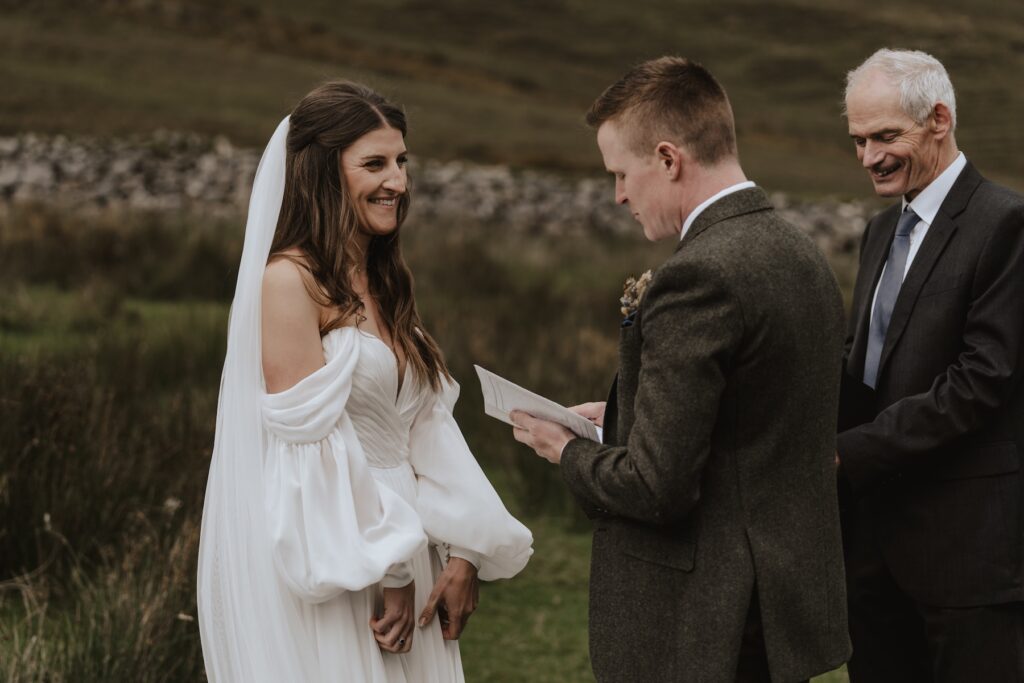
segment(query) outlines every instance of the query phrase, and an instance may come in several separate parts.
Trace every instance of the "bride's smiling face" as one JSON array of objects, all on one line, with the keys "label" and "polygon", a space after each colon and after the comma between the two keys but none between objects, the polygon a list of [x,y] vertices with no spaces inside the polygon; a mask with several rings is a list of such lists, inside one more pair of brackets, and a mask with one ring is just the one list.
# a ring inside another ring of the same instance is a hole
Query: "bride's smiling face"
[{"label": "bride's smiling face", "polygon": [[390,127],[382,127],[364,135],[343,151],[340,158],[343,175],[350,197],[363,230],[371,234],[386,235],[396,230],[399,200],[407,191],[407,151],[402,133],[398,130]]}]

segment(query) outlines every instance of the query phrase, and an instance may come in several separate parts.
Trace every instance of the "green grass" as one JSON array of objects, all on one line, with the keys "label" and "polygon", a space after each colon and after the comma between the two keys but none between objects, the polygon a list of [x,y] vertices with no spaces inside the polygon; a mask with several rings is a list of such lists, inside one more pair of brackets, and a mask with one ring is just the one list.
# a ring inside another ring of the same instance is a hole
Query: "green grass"
[{"label": "green grass", "polygon": [[[535,554],[526,569],[513,580],[483,585],[479,610],[461,640],[460,646],[467,680],[500,683],[588,683],[594,680],[587,657],[587,577],[589,573],[590,538],[588,533],[568,531],[562,520],[540,518],[527,521],[535,535]],[[845,668],[813,679],[814,683],[847,683]]]},{"label": "green grass", "polygon": [[1024,89],[1012,87],[1012,76],[1024,68],[1024,4],[985,0],[954,8],[918,0],[901,0],[872,9],[838,0],[690,0],[685,3],[662,0],[626,5],[608,0],[483,4],[470,0],[354,0],[348,2],[227,0],[217,3],[85,3],[53,0],[43,3],[0,3],[0,133],[30,131],[123,135],[167,128],[226,135],[237,143],[260,147],[282,115],[318,81],[338,75],[366,81],[406,104],[412,121],[411,149],[421,155],[590,172],[600,171],[600,158],[581,116],[594,97],[634,62],[671,52],[702,60],[722,79],[735,103],[742,156],[749,173],[767,187],[802,194],[868,195],[872,190],[856,164],[839,107],[844,74],[876,48],[887,45],[926,49],[945,61],[958,91],[961,145],[982,170],[1016,187],[1024,187],[1024,159],[1016,151],[1024,141]]},{"label": "green grass", "polygon": [[481,604],[460,643],[467,681],[560,683],[574,681],[592,681],[587,654],[587,626],[586,615],[590,544],[589,533],[566,531],[566,521],[536,518],[526,520],[535,536],[535,553],[526,569],[512,580],[483,585],[481,592]]},{"label": "green grass", "polygon": [[[232,271],[238,258],[237,228],[197,223],[198,216],[110,214],[83,216],[37,207],[23,207],[0,213],[0,520],[0,675],[11,681],[190,681],[202,678],[194,606],[196,536],[212,439]],[[510,507],[540,529],[538,561],[522,581],[487,588],[496,618],[474,620],[486,637],[466,660],[487,681],[495,667],[531,677],[541,669],[505,666],[503,658],[516,651],[567,681],[586,672],[584,613],[587,540],[555,471],[517,445],[503,425],[483,415],[470,364],[478,361],[566,397],[601,393],[613,367],[619,281],[660,254],[639,238],[584,246],[567,241],[520,246],[514,236],[489,236],[480,231],[423,226],[407,233],[406,251],[416,273],[420,307],[465,387],[457,412],[470,444]],[[575,255],[590,259],[595,272],[577,264],[582,292],[563,279],[546,276]],[[532,361],[538,347],[557,368]]]},{"label": "green grass", "polygon": [[[194,681],[203,678],[195,615],[194,583],[198,527],[212,439],[232,272],[238,257],[238,222],[205,222],[197,216],[116,213],[85,216],[39,207],[20,207],[0,214],[0,520],[0,675],[10,681]],[[536,555],[520,578],[484,586],[481,607],[463,641],[464,662],[470,681],[591,681],[585,644],[589,533],[554,469],[513,441],[506,426],[484,415],[471,364],[479,363],[565,403],[602,397],[615,366],[621,281],[661,261],[672,245],[651,245],[640,237],[566,238],[512,236],[488,226],[409,225],[402,244],[417,278],[418,306],[464,387],[455,413],[470,445],[511,510],[535,530]]]}]

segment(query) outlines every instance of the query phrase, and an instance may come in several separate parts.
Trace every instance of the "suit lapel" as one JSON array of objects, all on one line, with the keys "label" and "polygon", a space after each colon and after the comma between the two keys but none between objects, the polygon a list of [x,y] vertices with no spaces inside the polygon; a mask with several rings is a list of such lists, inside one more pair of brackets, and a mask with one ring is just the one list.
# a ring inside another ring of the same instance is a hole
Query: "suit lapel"
[{"label": "suit lapel", "polygon": [[879,216],[876,229],[881,231],[880,237],[871,240],[865,244],[866,251],[862,258],[862,275],[870,277],[869,284],[861,293],[861,305],[857,315],[857,324],[853,343],[847,367],[850,374],[859,378],[863,376],[866,351],[874,293],[883,270],[894,236],[901,210],[899,205],[895,205]]},{"label": "suit lapel", "polygon": [[956,229],[955,223],[941,212],[937,215],[933,224],[929,226],[927,234],[900,288],[893,310],[879,362],[878,375],[881,376],[894,347],[904,332],[921,290],[936,263]]},{"label": "suit lapel", "polygon": [[915,257],[900,289],[893,311],[879,363],[878,376],[882,374],[895,346],[905,330],[921,290],[957,228],[955,219],[964,209],[982,179],[979,173],[968,163],[946,197],[919,250]]}]

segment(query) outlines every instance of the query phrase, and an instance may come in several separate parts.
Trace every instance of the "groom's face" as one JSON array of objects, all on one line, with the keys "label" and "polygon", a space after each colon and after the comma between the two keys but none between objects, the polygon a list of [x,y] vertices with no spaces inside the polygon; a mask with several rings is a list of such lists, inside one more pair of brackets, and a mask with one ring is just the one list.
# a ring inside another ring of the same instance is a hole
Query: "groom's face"
[{"label": "groom's face", "polygon": [[654,241],[678,234],[681,226],[678,216],[678,206],[674,213],[670,200],[670,189],[667,178],[655,149],[646,155],[640,156],[630,147],[627,132],[614,120],[608,120],[600,126],[597,133],[597,140],[606,168],[615,178],[615,203],[627,206],[633,216],[642,226],[647,239]]}]

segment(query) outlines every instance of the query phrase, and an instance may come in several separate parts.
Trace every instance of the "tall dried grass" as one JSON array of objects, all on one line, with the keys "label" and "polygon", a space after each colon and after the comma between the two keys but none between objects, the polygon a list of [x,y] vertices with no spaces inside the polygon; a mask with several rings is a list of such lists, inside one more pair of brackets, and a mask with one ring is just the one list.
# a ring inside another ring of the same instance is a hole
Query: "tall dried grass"
[{"label": "tall dried grass", "polygon": [[[212,438],[232,271],[239,257],[237,227],[197,224],[188,216],[75,216],[37,207],[0,214],[0,672],[12,681],[191,681],[203,678],[194,603],[197,534]],[[418,300],[426,323],[439,339],[464,390],[456,415],[473,449],[512,509],[523,516],[573,520],[573,509],[555,470],[514,443],[507,427],[483,415],[471,363],[479,363],[566,403],[601,397],[614,370],[620,282],[660,256],[640,239],[611,242],[501,234],[494,226],[432,226],[407,231],[406,252],[417,278]],[[544,594],[543,580],[529,590]]]}]

